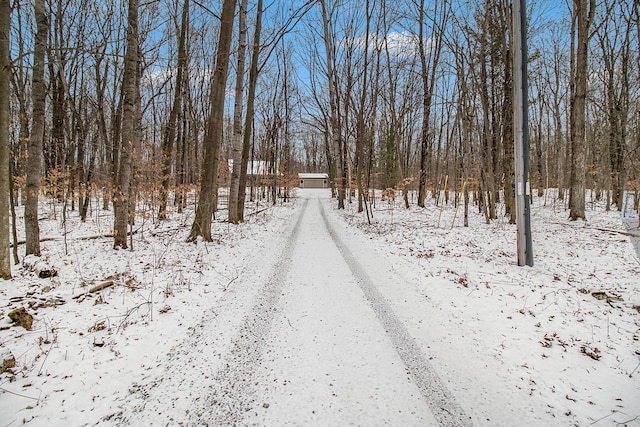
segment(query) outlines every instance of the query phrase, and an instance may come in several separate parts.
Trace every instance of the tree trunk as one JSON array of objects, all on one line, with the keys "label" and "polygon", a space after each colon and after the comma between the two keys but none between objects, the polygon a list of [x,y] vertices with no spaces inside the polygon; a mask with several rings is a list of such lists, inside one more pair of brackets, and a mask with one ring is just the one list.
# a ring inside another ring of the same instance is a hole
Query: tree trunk
[{"label": "tree trunk", "polygon": [[505,30],[509,36],[507,40],[503,40],[504,60],[505,71],[504,72],[502,122],[503,130],[503,160],[504,194],[505,213],[509,218],[509,224],[516,224],[515,174],[515,167],[514,163],[515,155],[513,127],[514,126],[513,117],[514,94],[513,85],[514,76],[512,69],[512,57],[513,53],[510,46],[512,41],[512,36],[513,27],[510,23],[509,18],[512,14],[506,9],[502,10],[503,22],[507,24]]},{"label": "tree trunk", "polygon": [[467,66],[464,48],[459,48],[455,55],[456,73],[457,78],[459,95],[458,100],[458,119],[460,122],[460,161],[461,175],[463,182],[464,204],[464,227],[468,227],[469,201],[469,179],[471,175],[472,163],[471,155],[472,133],[472,129],[471,108],[469,108],[469,92],[467,84],[467,76],[466,72]]},{"label": "tree trunk", "polygon": [[86,175],[84,178],[84,198],[80,202],[80,209],[79,215],[82,222],[86,221],[86,217],[88,212],[88,208],[91,196],[91,192],[90,188],[91,184],[91,180],[93,179],[94,170],[96,167],[96,159],[98,151],[98,137],[95,135],[92,139],[91,150],[90,158],[87,167]]},{"label": "tree trunk", "polygon": [[176,75],[174,97],[167,124],[163,135],[162,154],[162,186],[160,196],[160,205],[158,211],[158,219],[167,219],[167,203],[171,171],[171,166],[173,162],[174,142],[176,138],[176,131],[178,124],[177,118],[182,109],[182,105],[185,69],[187,65],[186,48],[186,44],[187,32],[189,24],[189,0],[185,0],[183,6],[178,45],[177,71]]},{"label": "tree trunk", "polygon": [[291,85],[289,75],[290,61],[288,60],[285,48],[284,39],[282,39],[282,56],[283,78],[284,115],[283,126],[283,144],[279,168],[276,172],[276,177],[282,175],[283,194],[282,195],[284,204],[288,201],[289,191],[289,179],[291,171],[291,160],[293,156],[291,145],[290,122],[291,122],[290,113],[290,102],[291,92],[290,87]]},{"label": "tree trunk", "polygon": [[[538,197],[542,197],[544,193],[545,183],[548,183],[548,178],[545,179],[544,167],[544,160],[542,147],[543,133],[543,120],[544,110],[547,105],[547,101],[544,100],[544,94],[539,105],[539,115],[535,148],[537,179],[537,193]],[[549,147],[550,135],[551,131],[549,122],[547,122],[547,136],[546,141],[547,147]],[[551,154],[547,152],[547,157]]]},{"label": "tree trunk", "polygon": [[[49,72],[51,99],[51,138],[49,142],[48,156],[47,167],[45,171],[45,177],[53,195],[61,203],[64,197],[64,181],[66,173],[65,138],[66,114],[65,89],[62,80],[62,75],[63,71],[59,68],[64,66],[60,63],[54,66],[54,63],[57,59],[55,54],[50,50],[48,54],[49,60]],[[56,13],[57,20],[61,12]]]},{"label": "tree trunk", "polygon": [[341,132],[339,109],[339,100],[335,73],[334,50],[333,36],[330,30],[331,18],[328,13],[325,0],[320,0],[320,4],[322,9],[323,35],[326,58],[326,68],[329,92],[330,114],[329,122],[332,139],[332,143],[336,156],[335,160],[336,166],[336,170],[338,209],[344,209],[344,205],[346,182],[346,163]]},{"label": "tree trunk", "polygon": [[[112,182],[115,178],[112,170],[113,164],[113,160],[111,157],[113,153],[112,147],[113,143],[110,138],[107,126],[105,111],[106,108],[105,97],[107,78],[102,76],[101,67],[106,55],[106,45],[96,54],[94,71],[95,75],[97,110],[96,118],[98,130],[97,131],[99,140],[104,148],[103,150],[103,163]],[[103,192],[103,209],[108,209],[108,192]],[[109,63],[107,60],[104,73],[107,76]],[[87,185],[90,181],[90,177],[87,177]],[[90,162],[89,175],[92,171]],[[95,141],[96,147],[99,141]]]},{"label": "tree trunk", "polygon": [[129,219],[132,200],[131,201],[132,166],[132,160],[137,143],[138,131],[138,109],[139,98],[138,73],[139,47],[138,18],[139,0],[129,0],[128,4],[127,45],[124,61],[124,72],[122,88],[123,108],[121,138],[118,165],[114,187],[113,201],[114,205],[114,249],[120,248],[127,249],[127,227],[129,223]]},{"label": "tree trunk", "polygon": [[604,3],[606,15],[614,18],[603,22],[598,34],[605,70],[604,77],[605,98],[603,102],[606,106],[608,126],[608,144],[604,150],[608,150],[610,179],[613,201],[616,205],[618,210],[622,210],[624,198],[624,190],[626,178],[625,167],[625,151],[629,104],[629,77],[630,41],[633,18],[621,10],[616,10],[616,1],[608,1]]},{"label": "tree trunk", "polygon": [[570,210],[569,219],[574,220],[581,219],[586,220],[585,211],[585,185],[586,175],[585,171],[586,159],[586,127],[585,123],[586,109],[587,77],[589,27],[595,11],[595,0],[573,0],[574,10],[577,21],[577,38],[574,73],[572,77],[574,88],[570,114],[571,126],[571,155]]},{"label": "tree trunk", "polygon": [[10,53],[9,42],[11,14],[10,0],[0,0],[0,206],[3,206],[0,210],[0,278],[7,280],[11,278],[10,243],[9,209],[10,203],[10,182],[12,178],[10,172],[9,123],[10,73]]},{"label": "tree trunk", "polygon": [[201,185],[198,205],[188,240],[193,242],[199,235],[206,241],[211,241],[211,227],[212,217],[216,207],[217,175],[220,148],[222,139],[224,107],[224,101],[232,35],[236,0],[224,0],[222,6],[221,23],[215,69],[212,77],[210,97],[210,110],[203,142],[204,150],[204,157],[201,176]]},{"label": "tree trunk", "polygon": [[[186,185],[189,181],[188,167],[191,163],[189,154],[191,146],[190,142],[193,141],[193,149],[197,144],[197,136],[193,125],[194,121],[192,115],[193,108],[192,104],[193,102],[190,90],[189,85],[184,85],[184,92],[183,106],[180,117],[180,123],[179,146],[177,150],[176,169],[176,185],[177,189],[174,201],[177,207],[178,213],[182,213],[183,209],[186,204]],[[189,77],[185,74],[185,81],[189,81]],[[188,67],[184,73],[188,74]]]},{"label": "tree trunk", "polygon": [[[239,20],[239,36],[238,59],[236,73],[236,80],[233,123],[232,156],[233,161],[228,206],[228,221],[235,224],[239,222],[238,207],[238,203],[240,188],[240,178],[242,166],[242,150],[243,146],[242,129],[242,118],[245,70],[245,60],[247,28],[246,24],[247,4],[248,0],[242,0],[240,5]],[[244,196],[245,189],[241,188]]]},{"label": "tree trunk", "polygon": [[[262,24],[263,0],[258,0],[251,61],[249,75],[249,84],[247,98],[246,115],[244,124],[244,128],[240,166],[240,172],[237,199],[237,217],[239,222],[244,220],[244,211],[246,187],[247,175],[247,168],[251,146],[251,142],[253,127],[255,96],[257,82],[261,32]],[[251,173],[256,173],[252,169]]]},{"label": "tree trunk", "polygon": [[436,77],[444,35],[444,31],[448,14],[448,1],[442,1],[441,22],[434,21],[438,15],[438,10],[439,2],[434,2],[435,7],[431,35],[428,40],[434,44],[428,53],[425,47],[424,27],[423,23],[425,14],[425,1],[421,0],[419,8],[419,35],[418,44],[422,75],[422,82],[423,86],[422,101],[423,112],[420,139],[420,163],[418,197],[417,205],[421,207],[425,208],[427,173],[431,163],[431,152],[432,148],[429,142],[431,107]]},{"label": "tree trunk", "polygon": [[496,82],[494,61],[497,50],[493,48],[493,38],[495,34],[494,10],[490,0],[485,0],[483,16],[483,22],[480,37],[480,98],[482,109],[482,129],[480,153],[480,180],[482,208],[484,212],[487,223],[496,218],[496,170],[497,158],[496,145],[499,129],[495,112],[495,92],[493,86]]},{"label": "tree trunk", "polygon": [[47,37],[49,29],[48,15],[45,6],[45,0],[35,0],[35,15],[37,26],[37,30],[35,38],[33,71],[32,80],[32,132],[27,146],[28,154],[26,172],[25,230],[26,238],[26,254],[40,255],[40,242],[38,216],[38,204],[40,185],[42,151],[45,127],[45,106],[47,91],[45,79],[45,56],[47,45]]},{"label": "tree trunk", "polygon": [[493,141],[495,136],[492,130],[492,110],[490,102],[488,74],[487,55],[490,55],[488,39],[489,34],[490,2],[486,0],[485,9],[484,22],[481,35],[480,48],[480,95],[483,115],[482,124],[482,136],[480,168],[483,207],[487,223],[496,218],[495,213],[495,185],[494,164],[494,146]]},{"label": "tree trunk", "polygon": [[[368,55],[369,49],[365,48],[363,51],[364,58],[363,59],[362,79],[363,79],[356,121],[355,161],[354,163],[355,176],[358,194],[358,213],[362,212],[367,202],[368,187],[365,191],[364,178],[363,174],[365,169],[364,146],[368,133],[365,120],[365,112],[368,88],[369,66],[369,57]],[[371,17],[372,13],[370,10],[370,1],[366,0],[365,5],[365,11],[366,21],[364,46],[369,46]]]}]

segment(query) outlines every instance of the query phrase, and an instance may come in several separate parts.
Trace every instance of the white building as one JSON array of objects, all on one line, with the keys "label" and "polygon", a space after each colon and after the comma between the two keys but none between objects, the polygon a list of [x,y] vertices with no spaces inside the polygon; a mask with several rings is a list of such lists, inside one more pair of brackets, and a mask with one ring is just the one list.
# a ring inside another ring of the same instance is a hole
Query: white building
[{"label": "white building", "polygon": [[298,175],[300,188],[328,188],[328,174],[324,173],[299,173]]}]

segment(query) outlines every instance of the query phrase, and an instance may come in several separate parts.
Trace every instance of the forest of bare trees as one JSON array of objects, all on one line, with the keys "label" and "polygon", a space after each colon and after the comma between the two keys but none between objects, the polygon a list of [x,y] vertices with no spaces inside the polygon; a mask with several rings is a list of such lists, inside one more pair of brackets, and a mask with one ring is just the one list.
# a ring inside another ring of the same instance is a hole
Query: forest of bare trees
[{"label": "forest of bare trees", "polygon": [[[261,0],[177,1],[0,0],[0,133],[0,191],[2,195],[0,276],[7,277],[11,237],[10,216],[24,218],[27,254],[39,255],[38,205],[44,197],[60,203],[66,215],[88,216],[100,209],[114,210],[114,248],[128,248],[127,235],[139,215],[151,215],[159,222],[187,208],[195,211],[190,238],[211,239],[209,227],[224,198],[230,222],[242,222],[245,199],[268,198],[270,204],[287,197],[298,172],[328,172],[340,208],[351,202],[366,211],[373,189],[399,192],[406,206],[422,206],[445,187],[461,195],[451,202],[473,205],[489,222],[503,215],[514,221],[513,88],[511,1],[507,0],[365,0],[317,0],[265,3]],[[535,198],[550,189],[567,204],[567,217],[586,219],[585,196],[605,200],[608,208],[622,210],[628,194],[640,191],[640,3],[636,0],[574,0],[551,2],[535,0],[528,3],[530,176]]]}]

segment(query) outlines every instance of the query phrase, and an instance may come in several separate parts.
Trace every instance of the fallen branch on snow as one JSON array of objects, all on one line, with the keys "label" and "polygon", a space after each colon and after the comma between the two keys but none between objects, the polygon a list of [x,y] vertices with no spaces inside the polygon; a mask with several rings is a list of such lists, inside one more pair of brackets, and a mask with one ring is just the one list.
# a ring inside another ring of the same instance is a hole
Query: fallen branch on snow
[{"label": "fallen branch on snow", "polygon": [[[100,235],[96,235],[80,237],[76,238],[76,240],[94,240],[102,238],[112,238],[114,234],[98,234]],[[40,242],[55,241],[62,241],[64,237],[44,237],[39,239]],[[22,245],[26,243],[26,240],[20,240],[16,243],[19,245]],[[13,247],[13,243],[10,243],[10,247]]]},{"label": "fallen branch on snow", "polygon": [[84,296],[101,291],[113,285],[115,281],[111,280],[108,280],[91,288],[86,292],[84,293],[79,294],[73,297],[73,299],[77,299]]},{"label": "fallen branch on snow", "polygon": [[608,232],[614,234],[619,234],[624,235],[629,237],[640,238],[640,234],[633,233],[625,231],[618,230],[612,229],[608,229],[596,227],[591,227],[594,229],[599,231]]}]

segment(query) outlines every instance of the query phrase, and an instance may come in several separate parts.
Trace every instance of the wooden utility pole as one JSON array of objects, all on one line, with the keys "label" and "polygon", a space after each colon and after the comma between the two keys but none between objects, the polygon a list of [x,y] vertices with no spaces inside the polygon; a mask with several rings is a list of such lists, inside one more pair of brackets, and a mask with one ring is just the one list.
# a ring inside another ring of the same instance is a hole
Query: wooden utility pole
[{"label": "wooden utility pole", "polygon": [[519,266],[533,266],[533,252],[531,236],[530,210],[529,158],[528,105],[527,66],[527,47],[526,0],[514,0],[512,11],[514,29],[513,34],[513,57],[514,65],[513,69],[514,81],[514,124],[515,146],[515,178],[516,190],[517,258]]}]

